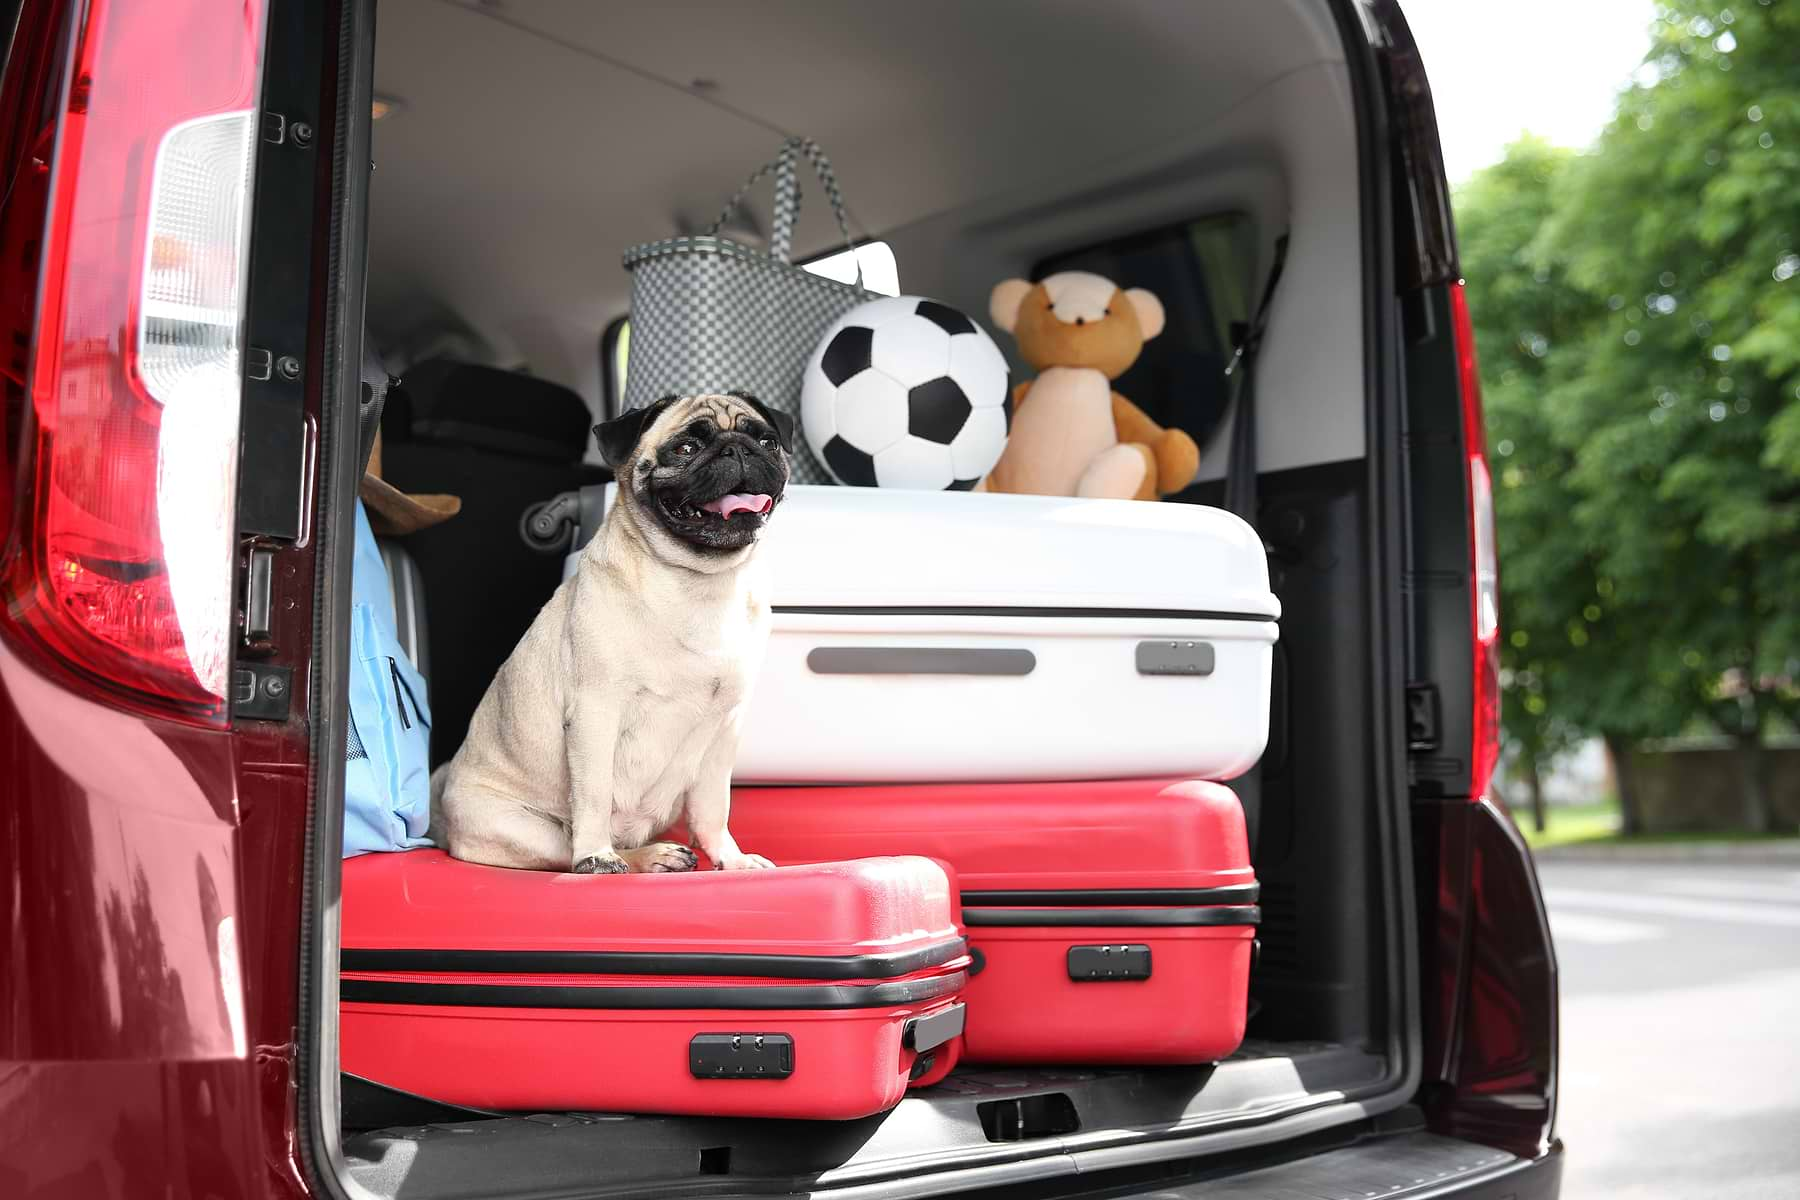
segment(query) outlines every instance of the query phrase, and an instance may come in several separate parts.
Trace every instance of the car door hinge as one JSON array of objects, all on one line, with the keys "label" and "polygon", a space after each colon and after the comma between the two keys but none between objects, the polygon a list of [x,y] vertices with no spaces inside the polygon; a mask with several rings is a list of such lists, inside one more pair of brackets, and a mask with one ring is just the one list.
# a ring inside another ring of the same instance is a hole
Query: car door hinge
[{"label": "car door hinge", "polygon": [[232,687],[232,713],[235,718],[279,722],[287,721],[290,712],[293,668],[286,666],[243,661],[233,668]]},{"label": "car door hinge", "polygon": [[264,140],[275,145],[288,145],[298,149],[308,149],[314,140],[314,131],[311,125],[303,121],[291,121],[284,114],[270,111],[264,113],[262,121],[262,135]]}]

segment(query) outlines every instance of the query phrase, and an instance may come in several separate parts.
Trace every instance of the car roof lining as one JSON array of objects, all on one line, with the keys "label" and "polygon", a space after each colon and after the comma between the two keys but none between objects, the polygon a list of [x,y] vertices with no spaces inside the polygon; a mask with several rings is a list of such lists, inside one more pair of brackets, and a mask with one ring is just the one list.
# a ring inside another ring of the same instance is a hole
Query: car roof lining
[{"label": "car roof lining", "polygon": [[[628,305],[629,279],[619,261],[627,245],[706,227],[727,195],[792,132],[816,138],[832,157],[860,236],[882,236],[894,246],[904,290],[930,294],[985,318],[987,289],[1057,251],[1211,212],[1241,210],[1254,217],[1263,264],[1274,236],[1293,225],[1288,279],[1271,324],[1269,346],[1303,326],[1311,366],[1267,354],[1260,389],[1264,469],[1361,455],[1362,405],[1340,405],[1342,420],[1319,422],[1319,389],[1359,387],[1362,327],[1354,132],[1341,40],[1324,0],[1219,0],[1178,6],[1161,0],[992,0],[843,5],[827,0],[674,0],[648,5],[595,5],[566,0],[382,0],[375,87],[404,106],[374,128],[369,301],[371,335],[406,360],[444,349],[481,361],[526,366],[599,402],[599,332]],[[794,252],[802,259],[835,249],[840,239],[817,184],[806,188]],[[752,201],[751,229],[767,229],[767,185]],[[1220,455],[1209,454],[1201,477],[1217,473]],[[1282,396],[1305,397],[1284,417]]]}]

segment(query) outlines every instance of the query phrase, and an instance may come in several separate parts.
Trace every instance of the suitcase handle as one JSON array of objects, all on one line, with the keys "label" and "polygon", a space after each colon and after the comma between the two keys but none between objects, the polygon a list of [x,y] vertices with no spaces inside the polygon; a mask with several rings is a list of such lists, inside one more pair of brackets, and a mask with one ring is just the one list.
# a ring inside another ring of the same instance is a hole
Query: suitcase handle
[{"label": "suitcase handle", "polygon": [[902,1034],[902,1046],[921,1054],[931,1051],[963,1034],[966,1020],[965,1004],[957,1002],[930,1016],[914,1018],[905,1023]]},{"label": "suitcase handle", "polygon": [[807,655],[807,664],[812,673],[824,675],[923,675],[1026,676],[1036,668],[1035,654],[1026,649],[965,647],[838,647],[816,647]]}]

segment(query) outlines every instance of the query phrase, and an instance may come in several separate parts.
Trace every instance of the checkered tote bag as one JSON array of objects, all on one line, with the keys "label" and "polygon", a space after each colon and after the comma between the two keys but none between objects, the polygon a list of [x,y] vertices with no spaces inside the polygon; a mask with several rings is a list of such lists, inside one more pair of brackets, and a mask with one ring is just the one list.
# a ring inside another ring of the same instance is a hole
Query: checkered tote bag
[{"label": "checkered tote bag", "polygon": [[[811,274],[788,261],[801,198],[795,160],[803,155],[817,174],[847,247],[854,249],[839,188],[826,156],[814,141],[791,137],[774,160],[755,171],[729,201],[706,235],[677,237],[635,246],[625,252],[623,263],[632,276],[631,322],[625,408],[641,407],[666,394],[744,390],[799,419],[803,369],[829,324],[856,305],[873,297],[864,287],[859,263],[854,287]],[[753,186],[772,170],[775,174],[775,200],[770,247],[766,253],[716,235]],[[791,459],[794,483],[825,484],[835,482],[801,438]]]}]

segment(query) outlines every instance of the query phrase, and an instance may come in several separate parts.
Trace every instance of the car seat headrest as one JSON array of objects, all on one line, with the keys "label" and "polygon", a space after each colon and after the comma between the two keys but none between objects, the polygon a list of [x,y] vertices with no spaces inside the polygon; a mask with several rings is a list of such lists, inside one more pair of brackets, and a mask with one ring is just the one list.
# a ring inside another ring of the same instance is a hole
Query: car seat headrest
[{"label": "car seat headrest", "polygon": [[587,406],[575,392],[558,384],[513,371],[444,359],[432,359],[409,367],[400,383],[407,395],[406,432],[411,441],[471,447],[505,455],[566,464],[579,463],[584,457],[593,419]]}]

